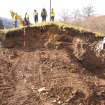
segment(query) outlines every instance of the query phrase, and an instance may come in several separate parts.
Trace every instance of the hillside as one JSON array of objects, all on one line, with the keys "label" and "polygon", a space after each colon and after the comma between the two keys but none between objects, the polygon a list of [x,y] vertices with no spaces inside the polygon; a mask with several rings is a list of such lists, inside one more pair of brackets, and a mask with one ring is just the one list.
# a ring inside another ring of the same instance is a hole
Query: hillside
[{"label": "hillside", "polygon": [[9,28],[13,28],[14,27],[13,22],[12,20],[7,18],[1,17],[0,18],[0,29],[4,29],[4,28],[8,29]]},{"label": "hillside", "polygon": [[87,29],[88,29],[93,32],[93,31],[96,32],[98,31],[99,32],[104,34],[105,36],[105,27],[104,29],[105,25],[105,16],[103,15],[101,16],[92,16],[82,19],[84,20],[79,20],[71,22],[73,24],[75,24],[83,27]]},{"label": "hillside", "polygon": [[105,105],[105,55],[105,51],[103,50],[96,51],[97,43],[104,38],[102,36],[98,36],[94,33],[82,29],[82,28],[78,29],[74,27],[64,24],[60,24],[47,24],[29,27],[25,27],[17,29],[6,30],[4,34],[3,30],[0,34],[0,39],[2,43],[3,48],[0,48],[0,101],[1,105]]}]

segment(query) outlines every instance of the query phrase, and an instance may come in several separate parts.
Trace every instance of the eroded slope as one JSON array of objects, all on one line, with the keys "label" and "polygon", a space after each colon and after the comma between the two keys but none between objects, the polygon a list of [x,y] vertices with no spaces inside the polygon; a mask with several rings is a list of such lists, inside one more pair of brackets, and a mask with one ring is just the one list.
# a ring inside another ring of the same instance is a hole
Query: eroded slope
[{"label": "eroded slope", "polygon": [[[9,48],[1,48],[0,51],[0,101],[1,105],[80,105],[78,104],[87,105],[105,105],[105,86],[104,73],[104,69],[102,69],[103,72],[98,75],[99,73],[96,72],[97,67],[90,69],[86,66],[88,64],[89,60],[86,63],[86,59],[92,59],[91,56],[85,56],[92,53],[87,53],[88,49],[92,49],[89,46],[97,40],[101,40],[95,37],[93,33],[89,32],[81,32],[72,28],[67,28],[59,27],[55,25],[48,25],[44,27],[27,27],[26,29],[25,38],[24,35],[24,31],[22,30],[11,31],[6,34],[6,38],[7,39],[3,40],[4,46]],[[93,62],[89,64],[91,65],[96,63]],[[23,45],[25,40],[25,46]],[[100,67],[97,69],[100,70]]]}]

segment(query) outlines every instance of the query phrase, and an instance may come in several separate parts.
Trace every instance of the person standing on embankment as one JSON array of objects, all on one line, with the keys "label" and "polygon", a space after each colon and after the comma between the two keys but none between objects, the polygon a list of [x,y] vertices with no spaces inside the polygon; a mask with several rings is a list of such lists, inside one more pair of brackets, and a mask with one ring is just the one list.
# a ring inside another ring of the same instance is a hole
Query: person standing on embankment
[{"label": "person standing on embankment", "polygon": [[37,23],[38,21],[38,14],[37,10],[34,10],[34,14],[33,12],[34,18],[34,22]]},{"label": "person standing on embankment", "polygon": [[43,8],[41,12],[42,22],[46,22],[47,12],[45,8]]},{"label": "person standing on embankment", "polygon": [[55,14],[53,7],[51,10],[50,17],[50,21],[54,22]]}]

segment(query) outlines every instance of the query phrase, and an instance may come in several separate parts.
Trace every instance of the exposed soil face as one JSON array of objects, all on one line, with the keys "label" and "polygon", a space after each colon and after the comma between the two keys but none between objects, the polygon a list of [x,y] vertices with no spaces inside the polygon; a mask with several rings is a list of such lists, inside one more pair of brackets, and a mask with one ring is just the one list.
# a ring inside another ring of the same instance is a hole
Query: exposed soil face
[{"label": "exposed soil face", "polygon": [[[92,67],[91,66],[92,70],[85,66],[88,64],[89,60],[86,61],[87,58],[92,60],[92,57],[87,55],[91,54],[91,50],[87,50],[88,48],[91,49],[90,45],[96,40],[94,36],[87,32],[86,37],[82,35],[81,37],[82,33],[73,29],[68,29],[59,28],[56,26],[44,26],[46,27],[34,28],[29,28],[29,32],[26,32],[25,40],[23,35],[24,34],[23,30],[18,30],[17,32],[13,32],[7,33],[7,38],[4,43],[7,48],[1,48],[0,51],[0,101],[1,105],[105,105],[105,88],[104,69],[99,67]],[[96,60],[102,57],[99,57],[94,52]],[[103,72],[97,73],[97,69]],[[89,65],[95,64],[94,62],[90,63]],[[11,35],[15,35],[12,39]],[[24,47],[24,40],[26,45]],[[101,63],[100,64],[104,62],[104,59]],[[89,54],[86,52],[89,51]]]},{"label": "exposed soil face", "polygon": [[72,43],[74,37],[81,38],[81,39],[86,41],[87,42],[92,42],[98,39],[96,38],[94,33],[90,32],[81,32],[73,28],[66,28],[62,26],[62,27],[57,26],[59,25],[51,24],[53,25],[48,25],[36,27],[28,27],[21,29],[16,30],[8,32],[6,35],[5,41],[2,41],[5,43],[3,43],[5,47],[14,48],[14,47],[17,48],[23,49],[24,45],[24,40],[25,42],[25,48],[28,49],[34,49],[39,48],[37,49],[45,47],[44,44],[47,42],[51,42],[53,43],[57,41],[65,43],[64,42]]}]

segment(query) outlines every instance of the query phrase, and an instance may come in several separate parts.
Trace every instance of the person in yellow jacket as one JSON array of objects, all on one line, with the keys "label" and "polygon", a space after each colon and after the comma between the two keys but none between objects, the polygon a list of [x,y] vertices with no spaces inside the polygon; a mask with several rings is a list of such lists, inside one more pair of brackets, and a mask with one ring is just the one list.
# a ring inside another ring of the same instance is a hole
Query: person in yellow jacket
[{"label": "person in yellow jacket", "polygon": [[54,9],[52,7],[50,15],[51,16],[50,19],[52,21],[54,21],[55,15]]},{"label": "person in yellow jacket", "polygon": [[18,19],[17,12],[14,17],[15,28],[18,27]]}]

